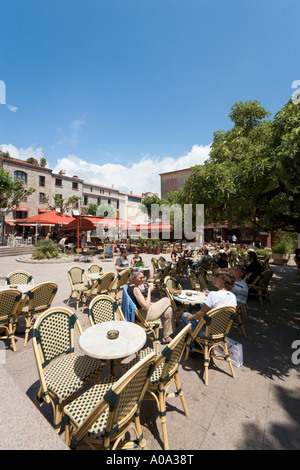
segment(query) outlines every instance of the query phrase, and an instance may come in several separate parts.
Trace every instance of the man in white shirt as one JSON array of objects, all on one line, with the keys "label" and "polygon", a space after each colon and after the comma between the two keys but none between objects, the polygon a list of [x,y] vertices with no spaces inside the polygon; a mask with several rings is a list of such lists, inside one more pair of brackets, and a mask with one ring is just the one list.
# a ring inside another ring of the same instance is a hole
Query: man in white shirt
[{"label": "man in white shirt", "polygon": [[[206,313],[212,309],[221,307],[226,306],[230,306],[237,307],[237,302],[236,297],[231,291],[234,286],[235,278],[233,271],[229,269],[221,269],[217,271],[214,277],[214,285],[220,290],[216,291],[211,291],[206,298],[200,310],[194,314],[191,314],[188,312],[183,313],[181,321],[184,327],[189,321],[192,326],[192,331],[194,331],[198,323]],[[205,324],[200,330],[198,336],[203,337],[205,330]]]}]

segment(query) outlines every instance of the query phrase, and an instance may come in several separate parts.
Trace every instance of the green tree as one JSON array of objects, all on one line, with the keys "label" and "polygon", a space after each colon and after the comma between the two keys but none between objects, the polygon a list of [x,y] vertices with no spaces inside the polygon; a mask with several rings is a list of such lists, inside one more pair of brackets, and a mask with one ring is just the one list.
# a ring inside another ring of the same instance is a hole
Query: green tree
[{"label": "green tree", "polygon": [[29,157],[26,161],[28,163],[32,164],[39,165],[38,160],[33,157]]},{"label": "green tree", "polygon": [[49,201],[49,197],[48,196],[44,196],[42,200],[47,206],[48,210],[54,210],[59,209],[60,213],[64,213],[70,209],[74,209],[78,207],[78,204],[81,198],[75,195],[71,196],[70,197],[66,199],[62,198],[60,194],[56,194],[53,196],[54,202],[52,205]]},{"label": "green tree", "polygon": [[228,222],[229,226],[242,226],[250,223],[262,230],[274,230],[282,228],[288,231],[295,231],[300,232],[300,220],[299,216],[300,202],[300,178],[298,169],[300,162],[300,104],[294,104],[291,100],[275,116],[273,120],[269,119],[269,113],[261,107],[259,101],[253,101],[245,103],[239,102],[233,106],[230,115],[234,125],[228,132],[220,131],[215,132],[209,159],[202,165],[193,167],[191,176],[186,180],[178,195],[181,203],[205,204],[205,223],[212,222]]},{"label": "green tree", "polygon": [[13,210],[18,208],[22,199],[26,197],[31,195],[35,190],[34,188],[28,188],[24,187],[23,181],[19,180],[13,181],[8,172],[0,168],[0,217],[4,217],[8,213]]},{"label": "green tree", "polygon": [[97,208],[98,207],[97,204],[89,203],[86,209],[86,211],[87,215],[96,216]]},{"label": "green tree", "polygon": [[40,161],[39,165],[42,167],[46,167],[47,163],[46,159],[43,157],[39,159],[41,160]]}]

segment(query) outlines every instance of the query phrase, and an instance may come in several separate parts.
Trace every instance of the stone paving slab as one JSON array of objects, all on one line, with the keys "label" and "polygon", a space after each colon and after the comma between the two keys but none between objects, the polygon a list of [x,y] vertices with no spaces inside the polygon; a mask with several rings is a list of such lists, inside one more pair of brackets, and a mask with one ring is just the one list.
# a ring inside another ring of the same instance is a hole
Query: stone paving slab
[{"label": "stone paving slab", "polygon": [[[209,369],[209,386],[205,386],[203,380],[203,360],[201,356],[182,361],[179,374],[190,416],[185,417],[179,398],[169,399],[167,407],[167,425],[171,450],[196,450],[247,449],[251,450],[300,449],[300,408],[299,365],[292,362],[292,342],[300,337],[300,296],[299,287],[300,279],[296,277],[296,267],[290,262],[288,266],[273,266],[272,293],[273,304],[266,301],[262,307],[257,300],[249,300],[249,316],[244,323],[248,338],[244,338],[236,324],[230,332],[230,337],[243,344],[244,364],[241,368],[235,368],[236,380],[231,377],[227,364],[219,361],[211,363]],[[64,433],[57,435],[51,426],[52,414],[51,405],[43,405],[38,409],[33,405],[39,382],[30,338],[27,348],[23,347],[24,335],[17,333],[17,353],[6,348],[4,363],[1,367],[6,373],[0,383],[2,417],[6,415],[0,423],[0,431],[7,436],[1,445],[3,449],[30,448],[35,447],[53,449],[60,445],[64,448]],[[53,306],[64,305],[69,295],[70,289],[66,271],[74,262],[52,265],[18,263],[13,257],[3,257],[0,264],[0,278],[16,269],[25,269],[31,273],[36,283],[48,280],[57,282],[59,287]],[[160,420],[154,403],[144,401],[141,412],[142,428],[149,450],[159,450],[163,448]],[[78,317],[84,331],[89,326],[87,314],[78,311]],[[25,433],[15,434],[15,427],[19,421],[29,431],[30,439]],[[115,272],[113,262],[100,263],[106,272]],[[45,426],[42,432],[38,424],[33,426],[33,421],[38,423],[37,415]],[[144,253],[143,257],[148,265],[152,256]],[[74,263],[87,269],[89,263]],[[31,433],[35,431],[38,438],[37,443]],[[75,311],[74,302],[69,306]],[[77,343],[76,352],[81,354]]]}]

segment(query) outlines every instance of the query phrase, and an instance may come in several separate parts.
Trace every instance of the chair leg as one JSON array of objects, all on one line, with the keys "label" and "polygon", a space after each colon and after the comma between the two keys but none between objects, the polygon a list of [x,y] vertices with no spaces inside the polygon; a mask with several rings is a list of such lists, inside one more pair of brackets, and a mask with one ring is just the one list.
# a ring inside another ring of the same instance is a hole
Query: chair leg
[{"label": "chair leg", "polygon": [[185,400],[182,389],[181,388],[179,379],[178,374],[177,372],[174,379],[175,381],[177,391],[177,395],[180,397],[184,411],[185,415],[186,416],[190,415],[189,414]]},{"label": "chair leg", "polygon": [[225,337],[224,345],[224,349],[226,361],[228,362],[233,379],[234,378],[236,378],[235,375],[231,361],[228,350],[227,345],[227,341]]},{"label": "chair leg", "polygon": [[241,314],[238,314],[237,316],[238,324],[242,331],[245,338],[247,338],[247,337],[244,327],[242,320],[242,318]]},{"label": "chair leg", "polygon": [[204,380],[206,387],[208,384],[208,370],[210,359],[210,357],[208,345],[204,345]]},{"label": "chair leg", "polygon": [[31,327],[31,316],[27,316],[29,317],[25,318],[26,326],[25,330],[24,347],[28,346],[27,345],[29,334]]},{"label": "chair leg", "polygon": [[162,427],[163,437],[164,446],[164,450],[169,450],[168,438],[167,434],[166,419],[166,409],[165,398],[165,394],[163,390],[158,390],[158,399],[159,415]]}]

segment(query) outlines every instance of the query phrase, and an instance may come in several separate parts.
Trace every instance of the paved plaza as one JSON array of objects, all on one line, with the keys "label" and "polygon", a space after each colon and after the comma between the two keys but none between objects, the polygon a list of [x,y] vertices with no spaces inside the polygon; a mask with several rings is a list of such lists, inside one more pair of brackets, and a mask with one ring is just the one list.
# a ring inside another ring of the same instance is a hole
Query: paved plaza
[{"label": "paved plaza", "polygon": [[[263,306],[256,300],[248,300],[249,316],[244,323],[248,337],[244,338],[237,324],[231,330],[229,337],[243,344],[244,366],[235,369],[236,379],[231,378],[228,366],[221,361],[211,362],[209,370],[209,385],[205,387],[203,379],[203,357],[199,355],[181,363],[179,375],[190,416],[185,417],[179,398],[171,398],[167,404],[167,426],[170,449],[183,450],[265,450],[300,449],[300,397],[299,366],[296,362],[300,357],[292,347],[293,342],[300,339],[299,321],[300,317],[300,295],[299,288],[300,278],[296,278],[297,267],[290,261],[287,266],[270,266],[274,272],[271,293],[273,304],[266,300]],[[51,405],[43,404],[38,410],[33,404],[39,385],[38,376],[33,353],[31,336],[26,348],[23,347],[24,335],[17,333],[15,354],[11,349],[4,351],[2,345],[0,368],[2,380],[0,384],[1,400],[1,434],[5,437],[1,440],[0,449],[67,449],[64,443],[64,433],[57,435],[51,425],[52,415]],[[3,257],[0,262],[0,284],[4,284],[4,277],[13,270],[20,269],[30,272],[36,284],[45,281],[55,281],[58,285],[58,291],[52,306],[65,305],[70,293],[67,271],[72,264],[79,264],[87,270],[88,263],[20,263],[13,257]],[[160,422],[155,404],[146,401],[141,408],[141,422],[148,450],[162,450],[163,446]],[[87,313],[77,312],[83,330],[89,327]],[[115,271],[113,262],[104,263],[94,259],[102,265],[105,272]],[[144,261],[150,265],[151,255],[143,254]],[[69,305],[75,311],[75,301]],[[81,353],[77,342],[76,353]],[[146,345],[152,345],[149,339]],[[168,260],[170,255],[164,255]]]}]

